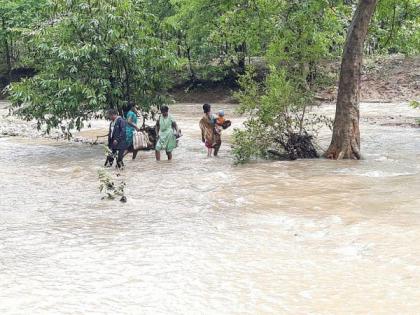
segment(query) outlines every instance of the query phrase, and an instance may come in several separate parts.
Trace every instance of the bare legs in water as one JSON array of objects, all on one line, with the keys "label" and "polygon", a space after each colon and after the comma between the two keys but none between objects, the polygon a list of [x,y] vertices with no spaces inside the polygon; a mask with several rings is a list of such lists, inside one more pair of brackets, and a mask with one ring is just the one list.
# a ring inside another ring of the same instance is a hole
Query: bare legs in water
[{"label": "bare legs in water", "polygon": [[[155,154],[156,160],[159,161],[161,160],[161,156],[160,151],[157,151],[156,149]],[[166,154],[168,158],[168,160],[172,160],[172,153],[170,152],[166,152]]]}]

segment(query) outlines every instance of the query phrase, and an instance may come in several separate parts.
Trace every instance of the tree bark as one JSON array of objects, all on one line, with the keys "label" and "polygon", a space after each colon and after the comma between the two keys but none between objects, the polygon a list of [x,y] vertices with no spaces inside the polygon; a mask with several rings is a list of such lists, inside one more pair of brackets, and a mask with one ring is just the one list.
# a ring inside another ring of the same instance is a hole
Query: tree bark
[{"label": "tree bark", "polygon": [[186,44],[186,49],[188,61],[188,66],[189,72],[190,82],[193,86],[195,85],[197,81],[197,77],[193,67],[192,59],[191,54],[191,50],[187,43]]},{"label": "tree bark", "polygon": [[343,53],[340,76],[333,133],[331,144],[325,154],[326,157],[332,159],[361,159],[360,146],[359,113],[359,103],[361,72],[361,68],[363,57],[363,48],[369,25],[378,0],[360,0],[356,10],[354,14],[352,22],[349,28]]},{"label": "tree bark", "polygon": [[3,46],[4,44],[6,62],[7,68],[7,84],[10,84],[12,80],[12,76],[11,75],[12,71],[12,67],[11,56],[10,48],[8,40],[8,35],[7,37],[8,32],[6,26],[5,20],[3,17],[2,22],[2,27],[5,34],[4,35],[4,39]]}]

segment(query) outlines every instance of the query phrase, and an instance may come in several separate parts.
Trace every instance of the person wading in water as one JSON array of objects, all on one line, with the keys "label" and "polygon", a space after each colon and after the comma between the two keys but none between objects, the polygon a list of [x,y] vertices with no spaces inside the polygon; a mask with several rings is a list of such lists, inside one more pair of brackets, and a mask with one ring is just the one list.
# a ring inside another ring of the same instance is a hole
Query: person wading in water
[{"label": "person wading in water", "polygon": [[133,161],[137,156],[138,150],[134,150],[133,143],[133,137],[134,131],[140,132],[140,128],[137,126],[138,120],[137,113],[137,109],[134,103],[135,102],[129,102],[125,110],[126,126],[126,145],[127,147],[124,156],[130,152],[134,153],[132,157]]},{"label": "person wading in water", "polygon": [[176,135],[174,134],[174,130],[178,133],[178,127],[174,119],[169,114],[169,110],[168,106],[161,106],[161,115],[158,120],[156,126],[157,142],[155,148],[155,152],[156,160],[160,161],[161,156],[159,151],[165,150],[166,153],[169,161],[172,159],[172,153],[173,149],[177,146]]},{"label": "person wading in water", "polygon": [[[206,147],[208,151],[206,156],[211,157],[212,153],[217,157],[219,150],[221,146],[221,135],[215,132],[215,128],[216,118],[215,116],[211,114],[211,104],[204,104],[203,107],[204,116],[200,120],[199,124],[201,131],[202,138],[202,142],[204,142]],[[213,152],[214,149],[214,153]]]},{"label": "person wading in water", "polygon": [[117,157],[117,163],[116,167],[121,169],[124,165],[123,160],[124,153],[126,148],[126,125],[125,121],[122,117],[118,116],[118,111],[115,109],[110,109],[108,112],[108,117],[111,121],[109,128],[108,137],[108,147],[112,152],[107,158],[105,165],[111,167],[113,163],[115,156]]}]

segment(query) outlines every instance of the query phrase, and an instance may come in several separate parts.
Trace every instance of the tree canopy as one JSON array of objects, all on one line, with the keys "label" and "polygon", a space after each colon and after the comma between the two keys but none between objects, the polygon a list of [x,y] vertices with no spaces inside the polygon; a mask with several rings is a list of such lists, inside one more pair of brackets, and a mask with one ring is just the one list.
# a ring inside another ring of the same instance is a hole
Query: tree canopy
[{"label": "tree canopy", "polygon": [[[322,70],[324,60],[337,60],[342,51],[348,27],[357,4],[354,0],[108,0],[0,0],[0,77],[4,86],[17,79],[12,74],[20,69],[32,69],[28,78],[10,85],[7,91],[16,113],[27,119],[36,119],[39,124],[52,128],[66,122],[70,128],[80,128],[83,122],[111,107],[122,110],[127,102],[134,101],[139,105],[144,115],[153,115],[161,104],[169,102],[167,89],[176,84],[189,84],[193,86],[200,82],[219,81],[242,87],[239,96],[242,100],[241,111],[258,114],[268,129],[278,130],[279,120],[264,121],[268,111],[272,117],[283,117],[290,123],[291,112],[298,121],[298,130],[305,130],[306,106],[313,104],[314,89],[330,80]],[[418,54],[420,5],[418,0],[381,0],[373,19],[365,49],[368,54],[384,54],[393,53]],[[259,62],[264,64],[264,74],[253,68]],[[254,92],[259,95],[247,104]],[[286,95],[287,105],[279,96]]]},{"label": "tree canopy", "polygon": [[154,16],[145,12],[143,4],[138,1],[110,1],[106,0],[78,1],[66,1],[56,0],[51,8],[50,19],[44,22],[31,32],[31,44],[34,48],[33,57],[37,64],[37,75],[10,87],[11,98],[15,104],[22,105],[18,113],[29,119],[34,118],[50,127],[55,127],[64,120],[70,120],[70,127],[80,128],[82,121],[88,119],[97,113],[99,109],[116,108],[121,110],[128,101],[136,101],[145,112],[165,102],[164,91],[167,86],[167,71],[175,66],[176,61],[167,43],[159,38],[159,30],[156,25]]}]

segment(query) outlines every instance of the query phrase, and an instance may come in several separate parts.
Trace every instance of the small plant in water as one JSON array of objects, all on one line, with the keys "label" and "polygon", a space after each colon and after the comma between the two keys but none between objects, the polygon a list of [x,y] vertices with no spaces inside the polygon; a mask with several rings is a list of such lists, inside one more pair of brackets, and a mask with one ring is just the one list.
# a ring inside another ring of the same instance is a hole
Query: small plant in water
[{"label": "small plant in water", "polygon": [[[123,179],[115,180],[111,174],[104,169],[100,169],[98,172],[98,176],[100,184],[99,187],[100,192],[106,195],[101,199],[106,199],[113,200],[119,196],[121,202],[126,202],[127,200],[126,196],[124,195],[124,191],[126,184]],[[112,151],[106,146],[102,146],[104,147],[104,153],[107,158],[112,155]],[[116,173],[116,177],[120,177],[120,172]]]},{"label": "small plant in water", "polygon": [[[101,199],[106,199],[113,200],[120,196],[120,202],[126,202],[127,200],[124,194],[124,188],[125,190],[126,183],[121,179],[117,181],[104,169],[100,169],[98,172],[98,176],[100,184],[99,188],[100,192],[106,195]],[[117,178],[121,174],[117,173]]]}]

